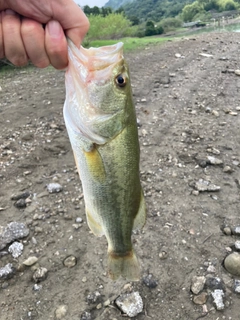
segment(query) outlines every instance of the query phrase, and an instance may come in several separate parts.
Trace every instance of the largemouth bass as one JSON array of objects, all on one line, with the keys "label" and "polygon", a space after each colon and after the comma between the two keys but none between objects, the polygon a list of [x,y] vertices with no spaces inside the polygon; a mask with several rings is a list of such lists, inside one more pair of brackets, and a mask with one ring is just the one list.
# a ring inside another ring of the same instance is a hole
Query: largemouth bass
[{"label": "largemouth bass", "polygon": [[121,275],[128,280],[139,280],[140,270],[138,261],[132,247],[131,236],[133,229],[141,229],[145,223],[146,212],[145,203],[139,177],[139,146],[135,110],[133,102],[128,67],[123,56],[123,44],[119,43],[115,45],[88,49],[75,47],[73,43],[69,40],[69,65],[66,74],[66,100],[64,106],[64,117],[76,164],[82,183],[87,220],[89,227],[96,236],[106,235],[108,243],[108,272],[111,279],[116,279]]}]

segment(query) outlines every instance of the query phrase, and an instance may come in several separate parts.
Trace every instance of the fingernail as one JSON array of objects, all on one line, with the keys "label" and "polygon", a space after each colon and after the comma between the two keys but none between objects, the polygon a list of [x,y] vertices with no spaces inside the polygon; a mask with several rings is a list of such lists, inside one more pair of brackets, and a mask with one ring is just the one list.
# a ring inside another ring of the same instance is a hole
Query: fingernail
[{"label": "fingernail", "polygon": [[10,9],[6,9],[5,12],[5,14],[10,15],[16,15],[16,12]]},{"label": "fingernail", "polygon": [[50,36],[55,37],[60,37],[58,36],[62,35],[62,28],[58,21],[52,20],[50,21],[49,21],[47,25],[48,31],[50,35]]}]

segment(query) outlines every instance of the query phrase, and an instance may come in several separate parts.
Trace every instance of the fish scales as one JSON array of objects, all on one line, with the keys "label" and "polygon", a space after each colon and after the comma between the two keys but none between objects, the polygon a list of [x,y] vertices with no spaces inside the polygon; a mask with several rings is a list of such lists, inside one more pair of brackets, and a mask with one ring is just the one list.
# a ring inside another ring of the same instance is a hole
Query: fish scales
[{"label": "fish scales", "polygon": [[96,236],[106,235],[108,243],[108,274],[113,279],[117,279],[120,275],[130,280],[138,280],[140,275],[138,261],[132,247],[131,236],[133,228],[138,229],[142,228],[145,222],[146,210],[139,175],[139,146],[135,110],[132,97],[128,68],[123,57],[121,43],[113,46],[86,49],[82,48],[78,50],[69,40],[69,66],[66,75],[66,99],[64,107],[64,117],[79,174],[82,182],[88,226]]}]

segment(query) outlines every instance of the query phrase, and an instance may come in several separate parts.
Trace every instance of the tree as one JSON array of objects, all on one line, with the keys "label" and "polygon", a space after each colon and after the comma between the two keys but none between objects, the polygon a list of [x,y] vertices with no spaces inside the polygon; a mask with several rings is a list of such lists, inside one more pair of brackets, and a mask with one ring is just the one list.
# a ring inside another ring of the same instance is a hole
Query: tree
[{"label": "tree", "polygon": [[104,17],[112,13],[112,8],[108,7],[104,8],[103,6],[101,9],[101,13],[103,17]]},{"label": "tree", "polygon": [[83,8],[83,10],[86,15],[90,15],[91,13],[91,8],[87,5],[86,4]]},{"label": "tree", "polygon": [[100,15],[101,11],[100,13],[100,8],[96,6],[94,6],[91,11],[92,14],[95,15]]},{"label": "tree", "polygon": [[150,20],[146,22],[146,24],[145,35],[148,36],[155,35],[156,33],[156,31],[153,21]]},{"label": "tree", "polygon": [[115,9],[115,13],[120,14],[125,14],[124,8],[122,7],[118,8],[116,11]]},{"label": "tree", "polygon": [[182,15],[183,19],[185,22],[189,22],[193,20],[194,16],[196,16],[198,14],[203,12],[204,10],[202,4],[201,4],[197,1],[196,1],[191,4],[185,6],[182,11]]},{"label": "tree", "polygon": [[136,16],[130,16],[128,17],[130,21],[131,21],[133,26],[136,25],[138,25],[140,21],[138,17]]}]

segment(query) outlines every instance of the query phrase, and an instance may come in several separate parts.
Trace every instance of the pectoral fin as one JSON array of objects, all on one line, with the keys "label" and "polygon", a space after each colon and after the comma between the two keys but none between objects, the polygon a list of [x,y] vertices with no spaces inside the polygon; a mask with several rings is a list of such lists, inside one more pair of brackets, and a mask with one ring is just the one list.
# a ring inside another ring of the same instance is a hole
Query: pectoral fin
[{"label": "pectoral fin", "polygon": [[97,221],[96,220],[93,216],[88,210],[89,209],[86,209],[86,213],[88,225],[91,230],[95,236],[102,237],[100,236],[104,235],[104,232],[100,223]]},{"label": "pectoral fin", "polygon": [[102,183],[104,182],[106,178],[106,174],[103,161],[101,156],[97,148],[94,148],[92,151],[88,152],[84,152],[85,157],[89,172],[90,173],[92,178],[97,182]]},{"label": "pectoral fin", "polygon": [[76,153],[73,151],[73,155],[74,155],[75,162],[77,169],[80,179],[81,179],[80,170],[78,161]]},{"label": "pectoral fin", "polygon": [[146,209],[145,200],[143,194],[143,192],[141,192],[141,198],[138,212],[134,220],[133,230],[138,230],[142,229],[145,224],[146,220]]}]

